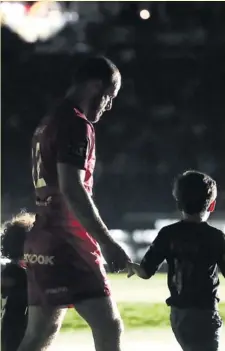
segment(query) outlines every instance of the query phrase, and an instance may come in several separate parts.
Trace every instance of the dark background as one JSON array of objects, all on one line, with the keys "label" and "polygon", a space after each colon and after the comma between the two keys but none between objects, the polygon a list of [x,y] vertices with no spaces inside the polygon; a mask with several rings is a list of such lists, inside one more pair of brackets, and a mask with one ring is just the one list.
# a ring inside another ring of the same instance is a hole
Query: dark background
[{"label": "dark background", "polygon": [[[225,38],[225,6],[223,2],[197,2],[160,2],[144,3],[112,2],[76,3],[76,10],[80,16],[76,23],[70,23],[54,37],[44,42],[26,43],[6,27],[2,27],[2,68],[1,72],[2,86],[2,216],[3,220],[23,208],[34,211],[34,206],[30,162],[30,145],[32,134],[36,125],[56,99],[63,96],[69,84],[73,70],[84,56],[95,53],[108,55],[120,68],[123,78],[123,87],[111,112],[106,114],[97,127],[97,164],[95,176],[95,199],[102,215],[108,225],[113,228],[146,225],[141,221],[137,220],[135,225],[129,222],[133,215],[148,213],[150,223],[152,217],[171,216],[176,210],[171,194],[171,184],[177,173],[192,168],[207,172],[217,180],[219,192],[217,207],[217,214],[223,217],[225,206]],[[151,15],[150,19],[143,21],[139,14],[141,8],[147,8]],[[64,11],[73,12],[73,5],[70,1]]]}]

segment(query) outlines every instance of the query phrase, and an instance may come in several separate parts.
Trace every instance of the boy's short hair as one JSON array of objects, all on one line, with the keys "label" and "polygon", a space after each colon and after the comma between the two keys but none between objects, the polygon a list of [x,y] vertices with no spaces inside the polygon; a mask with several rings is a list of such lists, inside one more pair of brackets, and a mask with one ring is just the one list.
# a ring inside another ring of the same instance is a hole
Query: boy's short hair
[{"label": "boy's short hair", "polygon": [[203,213],[203,212],[207,211],[211,203],[216,199],[217,195],[217,186],[215,181],[211,177],[206,174],[193,170],[189,170],[178,176],[175,180],[173,190],[173,195],[178,205],[179,210],[184,212],[190,215]]},{"label": "boy's short hair", "polygon": [[1,254],[5,257],[11,259],[19,259],[23,257],[23,252],[24,242],[26,238],[27,232],[32,228],[35,218],[35,214],[29,213],[23,211],[16,215],[12,217],[12,219],[4,223],[1,229]]}]

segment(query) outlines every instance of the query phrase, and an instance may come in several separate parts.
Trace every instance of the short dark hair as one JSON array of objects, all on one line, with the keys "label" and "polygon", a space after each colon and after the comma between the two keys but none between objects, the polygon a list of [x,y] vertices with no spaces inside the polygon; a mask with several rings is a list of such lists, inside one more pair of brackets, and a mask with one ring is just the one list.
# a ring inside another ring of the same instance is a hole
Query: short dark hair
[{"label": "short dark hair", "polygon": [[101,80],[106,87],[110,87],[112,85],[116,85],[118,81],[121,77],[119,70],[115,64],[109,59],[103,56],[97,56],[95,57],[91,57],[87,59],[79,66],[74,75],[74,83],[77,84],[81,84],[93,79],[93,80],[96,79]]},{"label": "short dark hair", "polygon": [[196,214],[200,214],[208,210],[211,203],[216,199],[217,195],[217,186],[215,181],[209,175],[193,170],[189,170],[178,176],[175,180],[173,190],[173,195],[178,205],[179,210],[191,215]]},{"label": "short dark hair", "polygon": [[34,214],[29,213],[25,212],[21,212],[10,220],[4,223],[1,229],[1,255],[12,260],[14,259],[17,260],[23,257],[24,244],[26,237],[28,231],[32,228],[35,218]]}]

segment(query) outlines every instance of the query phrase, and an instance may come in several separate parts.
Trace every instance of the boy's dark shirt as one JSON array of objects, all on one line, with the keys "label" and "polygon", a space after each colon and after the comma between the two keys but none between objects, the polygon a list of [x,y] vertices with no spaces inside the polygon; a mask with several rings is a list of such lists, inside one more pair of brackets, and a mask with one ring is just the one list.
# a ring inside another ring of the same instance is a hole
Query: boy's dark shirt
[{"label": "boy's dark shirt", "polygon": [[169,306],[175,306],[181,308],[197,308],[208,309],[215,308],[216,304],[219,300],[217,293],[219,283],[218,266],[225,277],[225,236],[223,232],[211,226],[205,222],[197,223],[193,222],[181,221],[165,227],[161,229],[157,237],[152,244],[143,259],[141,265],[150,277],[155,274],[162,262],[166,260],[168,264],[168,285],[171,296],[166,301]]},{"label": "boy's dark shirt", "polygon": [[10,320],[14,322],[18,321],[18,323],[24,323],[27,313],[27,280],[26,273],[25,269],[16,264],[12,263],[8,263],[1,273],[2,280],[7,279],[12,279],[13,285],[7,288],[2,286],[1,292],[1,296],[3,303],[4,301],[3,309],[1,312],[4,321]]}]

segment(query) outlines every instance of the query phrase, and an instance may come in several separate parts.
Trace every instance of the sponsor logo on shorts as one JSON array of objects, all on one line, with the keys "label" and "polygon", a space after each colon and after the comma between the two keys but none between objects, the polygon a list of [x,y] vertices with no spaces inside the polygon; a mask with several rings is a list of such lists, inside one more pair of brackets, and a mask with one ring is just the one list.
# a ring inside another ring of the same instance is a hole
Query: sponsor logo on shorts
[{"label": "sponsor logo on shorts", "polygon": [[54,265],[53,259],[54,261],[54,256],[48,256],[32,254],[25,254],[24,257],[24,261],[27,263],[33,264],[48,265]]}]

